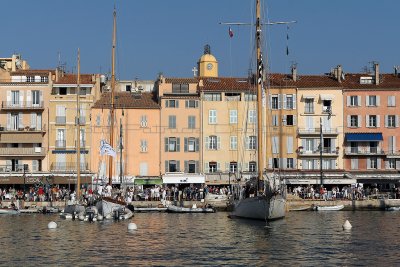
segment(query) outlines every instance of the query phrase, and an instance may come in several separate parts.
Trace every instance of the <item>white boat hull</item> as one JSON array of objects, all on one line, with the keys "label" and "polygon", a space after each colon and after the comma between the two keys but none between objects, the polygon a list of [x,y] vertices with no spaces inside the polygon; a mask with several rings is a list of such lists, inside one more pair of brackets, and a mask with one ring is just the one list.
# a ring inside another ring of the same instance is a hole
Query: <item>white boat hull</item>
[{"label": "white boat hull", "polygon": [[167,211],[173,213],[213,213],[216,211],[212,208],[192,208],[180,207],[172,205],[170,205],[167,207]]},{"label": "white boat hull", "polygon": [[286,200],[280,195],[269,198],[262,196],[251,197],[238,200],[234,202],[234,209],[230,216],[249,219],[264,220],[273,220],[280,219],[285,217],[285,212]]},{"label": "white boat hull", "polygon": [[344,207],[344,205],[338,205],[334,206],[316,206],[316,210],[319,211],[338,211],[343,209]]},{"label": "white boat hull", "polygon": [[7,209],[1,208],[0,210],[0,214],[8,214],[13,215],[20,214],[20,211],[19,210],[11,209]]},{"label": "white boat hull", "polygon": [[98,213],[102,215],[104,218],[109,219],[113,218],[114,211],[118,210],[125,207],[125,206],[118,203],[116,203],[109,201],[105,199],[102,199],[96,203],[96,208],[98,209]]}]

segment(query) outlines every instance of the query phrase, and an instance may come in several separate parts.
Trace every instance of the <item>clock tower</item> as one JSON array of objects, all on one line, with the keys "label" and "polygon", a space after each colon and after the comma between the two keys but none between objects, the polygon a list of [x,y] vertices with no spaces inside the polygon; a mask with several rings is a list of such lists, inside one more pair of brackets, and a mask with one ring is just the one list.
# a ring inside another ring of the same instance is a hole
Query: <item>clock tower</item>
[{"label": "clock tower", "polygon": [[201,57],[198,62],[199,77],[218,77],[218,62],[215,57],[211,54],[210,49],[210,47],[207,43],[204,48],[204,53]]}]

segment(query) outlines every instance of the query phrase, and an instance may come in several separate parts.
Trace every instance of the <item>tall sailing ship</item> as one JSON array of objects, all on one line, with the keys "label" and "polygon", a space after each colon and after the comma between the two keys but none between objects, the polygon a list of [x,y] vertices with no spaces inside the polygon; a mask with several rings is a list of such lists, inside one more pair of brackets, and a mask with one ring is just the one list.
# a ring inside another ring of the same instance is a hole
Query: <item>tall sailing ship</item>
[{"label": "tall sailing ship", "polygon": [[[285,190],[279,175],[265,173],[264,169],[265,151],[263,144],[264,129],[263,120],[263,108],[264,110],[263,98],[267,95],[264,90],[264,85],[269,83],[263,78],[269,76],[264,74],[263,59],[261,50],[262,30],[262,24],[260,12],[260,0],[256,0],[256,18],[255,25],[256,29],[255,34],[257,71],[255,80],[257,85],[257,176],[250,179],[240,191],[236,199],[233,200],[233,210],[230,216],[251,219],[266,220],[266,221],[279,219],[285,217],[286,203]],[[237,23],[225,23],[234,25]]]}]

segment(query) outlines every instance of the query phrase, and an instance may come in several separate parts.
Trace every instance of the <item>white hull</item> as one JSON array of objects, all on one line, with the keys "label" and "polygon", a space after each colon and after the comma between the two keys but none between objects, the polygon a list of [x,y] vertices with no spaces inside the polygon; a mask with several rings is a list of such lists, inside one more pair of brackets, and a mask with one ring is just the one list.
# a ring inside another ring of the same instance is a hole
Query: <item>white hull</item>
[{"label": "white hull", "polygon": [[7,209],[1,208],[0,210],[0,214],[8,214],[13,215],[20,214],[20,211],[19,210],[11,209]]},{"label": "white hull", "polygon": [[317,206],[316,209],[318,211],[338,211],[343,209],[344,207],[344,205],[338,205],[334,206]]},{"label": "white hull", "polygon": [[234,204],[234,209],[230,216],[250,219],[263,220],[274,220],[279,219],[285,217],[285,211],[286,201],[280,194],[269,199],[263,196],[251,197],[235,201]]},{"label": "white hull", "polygon": [[114,212],[115,211],[125,207],[124,205],[117,203],[112,202],[105,199],[102,199],[96,203],[96,208],[98,209],[98,213],[102,215],[105,219],[109,219],[113,218]]},{"label": "white hull", "polygon": [[192,208],[180,207],[172,205],[170,205],[167,207],[167,211],[173,213],[214,213],[215,211],[214,209],[210,208]]},{"label": "white hull", "polygon": [[400,211],[400,207],[390,207],[386,209],[388,210],[386,211]]}]

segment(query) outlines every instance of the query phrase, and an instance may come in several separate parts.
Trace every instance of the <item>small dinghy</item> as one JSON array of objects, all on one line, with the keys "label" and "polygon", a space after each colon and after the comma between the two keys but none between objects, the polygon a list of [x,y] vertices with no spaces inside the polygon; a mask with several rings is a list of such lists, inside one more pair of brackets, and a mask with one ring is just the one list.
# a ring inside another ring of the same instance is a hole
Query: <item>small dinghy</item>
[{"label": "small dinghy", "polygon": [[337,205],[333,206],[316,206],[315,209],[317,211],[338,211],[343,209],[344,207],[344,205]]},{"label": "small dinghy", "polygon": [[388,206],[387,211],[400,211],[400,206],[395,206],[397,207],[389,207]]},{"label": "small dinghy", "polygon": [[6,207],[0,208],[0,214],[8,214],[13,215],[20,214],[20,212],[17,207],[16,207],[14,203],[13,204],[12,202],[11,207]]},{"label": "small dinghy", "polygon": [[167,207],[167,211],[173,213],[214,213],[215,211],[216,210],[212,207],[208,205],[205,207],[197,207],[195,203],[191,208],[181,207],[176,206],[174,205],[170,205]]}]

